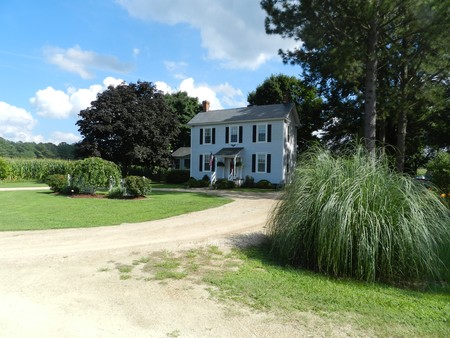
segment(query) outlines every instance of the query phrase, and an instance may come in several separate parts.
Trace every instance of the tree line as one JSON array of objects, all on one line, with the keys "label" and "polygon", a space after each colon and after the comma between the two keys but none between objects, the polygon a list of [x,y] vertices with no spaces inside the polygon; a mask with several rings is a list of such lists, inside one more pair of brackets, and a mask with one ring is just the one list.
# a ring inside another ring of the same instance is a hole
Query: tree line
[{"label": "tree line", "polygon": [[72,144],[68,144],[63,142],[56,145],[52,143],[19,142],[14,142],[0,137],[0,157],[13,158],[18,158],[31,159],[35,158],[42,159],[40,158],[55,159],[68,159],[66,160],[74,159],[75,153],[75,146]]}]

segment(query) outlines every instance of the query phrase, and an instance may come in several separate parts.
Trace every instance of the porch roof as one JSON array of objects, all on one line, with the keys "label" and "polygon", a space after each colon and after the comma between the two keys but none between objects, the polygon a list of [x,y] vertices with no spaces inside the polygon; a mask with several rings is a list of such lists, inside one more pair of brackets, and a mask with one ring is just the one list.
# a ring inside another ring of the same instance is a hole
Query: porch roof
[{"label": "porch roof", "polygon": [[243,147],[233,147],[231,148],[223,148],[216,153],[215,156],[232,157],[236,156],[240,151],[244,149]]}]

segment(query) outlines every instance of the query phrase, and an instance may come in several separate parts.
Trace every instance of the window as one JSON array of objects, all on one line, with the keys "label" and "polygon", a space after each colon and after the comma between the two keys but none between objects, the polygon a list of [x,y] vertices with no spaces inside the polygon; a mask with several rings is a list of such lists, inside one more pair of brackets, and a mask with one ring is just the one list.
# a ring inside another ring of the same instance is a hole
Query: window
[{"label": "window", "polygon": [[266,133],[267,125],[263,124],[261,125],[257,125],[257,141],[260,142],[266,142]]},{"label": "window", "polygon": [[204,144],[210,144],[212,143],[211,139],[212,141],[212,132],[211,128],[205,128],[204,131]]},{"label": "window", "polygon": [[204,154],[203,157],[203,171],[209,171],[211,170],[210,163],[211,158],[210,156],[212,155],[208,154]]},{"label": "window", "polygon": [[257,154],[257,172],[266,172],[266,154]]},{"label": "window", "polygon": [[190,159],[184,159],[184,169],[189,169],[190,167]]},{"label": "window", "polygon": [[230,143],[237,143],[238,141],[238,126],[231,126],[230,129]]},{"label": "window", "polygon": [[180,159],[176,159],[174,160],[175,164],[175,169],[180,169]]}]

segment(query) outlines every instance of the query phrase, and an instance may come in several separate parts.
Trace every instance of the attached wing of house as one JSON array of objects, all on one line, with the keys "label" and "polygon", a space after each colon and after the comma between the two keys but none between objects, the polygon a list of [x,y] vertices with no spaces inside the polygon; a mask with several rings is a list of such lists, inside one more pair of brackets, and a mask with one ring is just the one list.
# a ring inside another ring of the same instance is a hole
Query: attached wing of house
[{"label": "attached wing of house", "polygon": [[[197,179],[201,179],[206,175],[213,181],[222,178],[235,181],[239,184],[248,176],[252,177],[255,182],[265,179],[275,184],[283,184],[289,181],[290,174],[294,167],[296,159],[297,129],[299,121],[294,103],[279,104],[247,107],[221,110],[205,111],[198,114],[187,124],[191,126],[191,159],[190,166],[191,176]],[[209,106],[208,102],[204,102],[205,109]]]}]

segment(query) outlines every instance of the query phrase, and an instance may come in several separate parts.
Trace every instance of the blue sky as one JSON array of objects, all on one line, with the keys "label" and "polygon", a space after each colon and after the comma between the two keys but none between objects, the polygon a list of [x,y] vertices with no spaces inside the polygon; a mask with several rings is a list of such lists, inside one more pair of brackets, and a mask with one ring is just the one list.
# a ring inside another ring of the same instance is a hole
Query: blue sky
[{"label": "blue sky", "polygon": [[106,86],[126,82],[147,81],[155,83],[159,89],[167,92],[186,91],[190,96],[211,101],[211,109],[247,106],[246,95],[272,74],[299,75],[299,67],[283,65],[277,53],[278,49],[294,48],[296,42],[265,34],[264,27],[265,12],[259,7],[259,0],[20,0],[1,0],[0,5],[0,20],[2,31],[0,39],[0,137],[14,141],[52,142],[56,144],[63,142],[72,143],[81,139],[76,126],[79,111],[87,107]]}]

